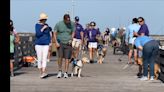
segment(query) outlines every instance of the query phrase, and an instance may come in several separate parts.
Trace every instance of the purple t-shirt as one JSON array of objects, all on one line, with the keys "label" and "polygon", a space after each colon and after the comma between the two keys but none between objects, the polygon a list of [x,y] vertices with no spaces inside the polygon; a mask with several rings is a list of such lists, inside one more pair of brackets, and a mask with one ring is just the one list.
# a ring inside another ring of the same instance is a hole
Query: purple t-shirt
[{"label": "purple t-shirt", "polygon": [[149,36],[149,30],[146,24],[145,24],[141,25],[141,26],[138,32],[139,36],[141,33],[145,33],[146,36]]},{"label": "purple t-shirt", "polygon": [[87,37],[87,32],[91,29],[86,29],[88,28],[84,29],[84,38]]},{"label": "purple t-shirt", "polygon": [[89,42],[97,42],[96,37],[99,33],[100,35],[100,32],[96,29],[91,29],[87,31],[87,37]]},{"label": "purple t-shirt", "polygon": [[81,38],[80,32],[83,32],[83,28],[81,24],[77,23],[76,26],[75,34],[74,38],[78,39],[82,39]]}]

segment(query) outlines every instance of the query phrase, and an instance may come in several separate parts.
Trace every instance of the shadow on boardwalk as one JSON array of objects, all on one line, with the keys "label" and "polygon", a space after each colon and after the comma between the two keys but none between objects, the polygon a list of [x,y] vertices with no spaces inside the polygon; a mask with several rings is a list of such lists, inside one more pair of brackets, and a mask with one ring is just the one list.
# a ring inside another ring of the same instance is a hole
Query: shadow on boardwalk
[{"label": "shadow on boardwalk", "polygon": [[[158,91],[159,92],[163,92],[164,88],[164,84],[162,84],[159,80],[151,81],[140,81],[136,76],[137,70],[137,66],[135,65],[130,66],[126,66],[127,60],[128,60],[126,55],[123,56],[119,55],[113,55],[112,53],[112,49],[110,48],[109,47],[107,55],[103,64],[96,64],[98,63],[90,64],[85,64],[82,71],[82,78],[72,77],[66,78],[68,79],[62,78],[58,79],[57,77],[56,79],[57,71],[57,63],[55,60],[56,57],[52,57],[52,61],[48,63],[48,68],[47,70],[49,75],[48,77],[44,79],[40,79],[39,76],[39,72],[37,68],[35,67],[23,67],[20,69],[16,71],[16,75],[15,77],[11,77],[11,92],[154,92]],[[119,60],[120,56],[122,61],[117,61]],[[71,63],[69,72],[70,74],[71,68]]]}]

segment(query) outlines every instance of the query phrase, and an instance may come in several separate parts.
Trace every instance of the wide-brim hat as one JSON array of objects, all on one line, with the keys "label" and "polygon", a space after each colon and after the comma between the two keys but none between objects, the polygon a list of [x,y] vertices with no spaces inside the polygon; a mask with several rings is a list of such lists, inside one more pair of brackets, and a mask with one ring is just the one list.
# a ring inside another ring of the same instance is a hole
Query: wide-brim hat
[{"label": "wide-brim hat", "polygon": [[39,19],[39,20],[48,19],[48,15],[44,13],[41,13]]}]

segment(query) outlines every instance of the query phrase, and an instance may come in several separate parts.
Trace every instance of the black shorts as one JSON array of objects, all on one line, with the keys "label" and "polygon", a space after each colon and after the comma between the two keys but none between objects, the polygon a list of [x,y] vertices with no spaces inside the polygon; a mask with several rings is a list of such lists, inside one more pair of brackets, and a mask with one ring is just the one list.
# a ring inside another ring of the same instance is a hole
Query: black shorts
[{"label": "black shorts", "polygon": [[14,59],[14,53],[10,53],[10,59]]}]

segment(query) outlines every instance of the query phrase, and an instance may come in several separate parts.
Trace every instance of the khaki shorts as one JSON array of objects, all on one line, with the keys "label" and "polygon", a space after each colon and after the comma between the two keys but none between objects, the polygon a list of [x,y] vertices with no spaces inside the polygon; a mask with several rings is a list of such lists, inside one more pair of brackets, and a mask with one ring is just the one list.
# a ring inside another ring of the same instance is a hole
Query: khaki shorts
[{"label": "khaki shorts", "polygon": [[128,46],[130,50],[132,50],[136,49],[136,46],[131,44],[128,45]]},{"label": "khaki shorts", "polygon": [[89,42],[88,47],[89,48],[93,48],[97,49],[97,42]]},{"label": "khaki shorts", "polygon": [[73,38],[72,45],[73,48],[77,48],[81,47],[81,39],[79,39]]},{"label": "khaki shorts", "polygon": [[116,40],[120,45],[121,43],[121,39],[117,37],[116,36]]}]

